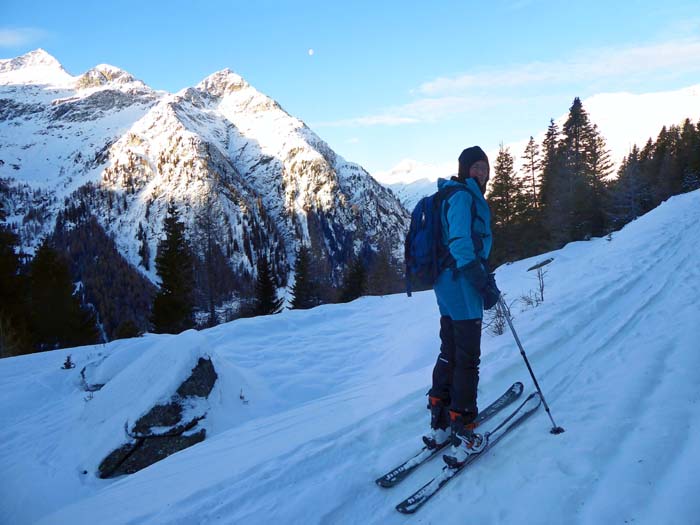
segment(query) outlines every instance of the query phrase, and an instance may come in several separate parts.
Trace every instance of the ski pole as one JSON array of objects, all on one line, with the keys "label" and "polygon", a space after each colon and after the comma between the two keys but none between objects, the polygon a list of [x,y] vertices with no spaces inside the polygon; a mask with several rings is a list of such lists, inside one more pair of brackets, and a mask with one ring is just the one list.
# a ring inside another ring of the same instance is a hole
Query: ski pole
[{"label": "ski pole", "polygon": [[498,303],[504,313],[509,326],[518,347],[536,387],[541,397],[547,413],[553,425],[553,426],[549,433],[555,434],[559,434],[565,431],[562,427],[556,425],[548,405],[536,378],[530,364],[523,347],[513,325],[510,311],[505,301],[500,295]]}]

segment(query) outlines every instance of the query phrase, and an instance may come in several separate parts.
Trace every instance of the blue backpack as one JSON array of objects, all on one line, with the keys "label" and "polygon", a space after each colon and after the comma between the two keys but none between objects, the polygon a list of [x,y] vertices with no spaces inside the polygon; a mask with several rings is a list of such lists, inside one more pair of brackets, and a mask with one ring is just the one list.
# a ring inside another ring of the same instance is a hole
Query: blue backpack
[{"label": "blue backpack", "polygon": [[[455,262],[447,247],[442,241],[442,203],[447,201],[456,191],[469,191],[465,186],[449,186],[433,194],[422,198],[415,207],[412,213],[410,226],[405,242],[405,275],[407,296],[411,297],[413,289],[422,290],[432,288],[441,272],[447,267],[454,266]],[[474,220],[476,216],[476,205],[472,198],[472,230]],[[447,215],[447,204],[443,214]]]}]

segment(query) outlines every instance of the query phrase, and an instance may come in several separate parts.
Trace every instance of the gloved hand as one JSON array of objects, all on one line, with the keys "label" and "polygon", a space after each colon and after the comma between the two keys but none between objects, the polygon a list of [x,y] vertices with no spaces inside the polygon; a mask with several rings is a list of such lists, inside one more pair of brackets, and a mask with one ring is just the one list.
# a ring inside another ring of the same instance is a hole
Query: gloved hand
[{"label": "gloved hand", "polygon": [[494,307],[498,303],[501,293],[496,284],[494,272],[487,275],[487,284],[481,292],[484,302],[484,309],[488,310]]},{"label": "gloved hand", "polygon": [[488,284],[488,274],[479,260],[475,260],[470,263],[458,269],[458,272],[462,272],[476,289],[481,293]]}]

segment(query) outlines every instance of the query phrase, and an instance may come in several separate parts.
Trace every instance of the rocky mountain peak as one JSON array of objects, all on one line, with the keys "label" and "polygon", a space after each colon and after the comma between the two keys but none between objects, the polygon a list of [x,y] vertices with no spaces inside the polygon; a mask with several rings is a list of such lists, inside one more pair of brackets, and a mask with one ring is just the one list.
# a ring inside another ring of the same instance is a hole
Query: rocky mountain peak
[{"label": "rocky mountain peak", "polygon": [[124,85],[132,83],[138,83],[140,87],[145,87],[145,84],[137,79],[129,73],[117,67],[106,64],[99,64],[79,77],[77,81],[77,87],[81,89],[102,86],[110,84],[115,85]]},{"label": "rocky mountain peak", "polygon": [[69,82],[74,78],[66,72],[58,60],[44,50],[39,48],[18,57],[0,60],[0,84],[33,84],[42,83],[51,84]]},{"label": "rocky mountain peak", "polygon": [[[24,251],[30,254],[43,236],[63,234],[89,217],[103,230],[112,250],[119,253],[135,272],[158,284],[154,262],[169,201],[176,202],[192,246],[200,258],[205,254],[202,241],[206,233],[216,244],[217,305],[248,297],[259,260],[268,259],[279,287],[289,286],[296,250],[303,245],[311,248],[331,298],[332,286],[338,285],[350,258],[361,255],[369,266],[385,246],[398,254],[408,216],[392,193],[377,184],[361,167],[345,161],[299,119],[287,113],[279,104],[227,68],[210,75],[194,87],[171,94],[150,89],[127,72],[102,63],[79,76],[65,74],[66,82],[55,81],[56,61],[41,61],[41,55],[22,61],[49,64],[42,68],[25,67],[0,74],[0,80],[27,70],[33,73],[28,81],[12,80],[0,88],[0,121],[0,177],[9,180],[8,218],[19,233]],[[136,297],[131,304],[145,324],[147,312]],[[41,76],[54,79],[43,83],[35,80]]]},{"label": "rocky mountain peak", "polygon": [[43,49],[40,48],[29,52],[16,58],[0,60],[0,71],[14,71],[25,68],[36,67],[51,67],[63,69],[58,60]]},{"label": "rocky mountain peak", "polygon": [[197,85],[197,89],[204,91],[211,95],[218,97],[222,97],[228,93],[233,93],[249,86],[249,84],[239,75],[227,68],[222,70],[218,71],[207,77]]}]

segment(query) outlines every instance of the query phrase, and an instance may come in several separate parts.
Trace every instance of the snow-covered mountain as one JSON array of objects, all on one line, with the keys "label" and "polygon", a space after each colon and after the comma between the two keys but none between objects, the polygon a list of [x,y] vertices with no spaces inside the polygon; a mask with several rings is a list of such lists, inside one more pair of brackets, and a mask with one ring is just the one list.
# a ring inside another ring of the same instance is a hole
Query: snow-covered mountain
[{"label": "snow-covered mountain", "polygon": [[[584,99],[582,103],[593,123],[597,125],[605,139],[613,161],[617,167],[634,145],[643,146],[649,138],[655,139],[663,126],[680,125],[687,117],[696,120],[700,115],[700,84],[677,90],[642,94],[622,93],[603,93]],[[457,161],[438,165],[434,165],[405,158],[390,170],[372,174],[378,181],[393,190],[407,209],[411,210],[422,197],[435,191],[435,182],[438,177],[448,177],[456,173]],[[516,171],[522,166],[522,155],[530,137],[525,137],[521,140],[506,145],[514,157]],[[498,147],[487,149],[487,154],[493,163],[498,153]],[[566,113],[555,119],[560,129],[568,117]],[[542,143],[546,130],[533,135],[538,144]]]},{"label": "snow-covered mountain", "polygon": [[[409,183],[403,183],[385,184],[398,198],[407,210],[411,211],[422,197],[429,195],[437,191],[437,185],[436,180],[428,178],[421,178]],[[456,174],[456,170],[445,172],[439,176],[446,178]]]},{"label": "snow-covered mountain", "polygon": [[0,178],[10,179],[8,222],[18,229],[24,249],[30,252],[42,236],[52,231],[58,212],[69,206],[83,205],[96,216],[126,259],[155,282],[153,263],[168,201],[175,201],[192,237],[203,213],[215,222],[218,239],[233,271],[253,274],[257,258],[267,255],[284,282],[299,244],[304,243],[325,259],[336,276],[350,256],[373,249],[386,241],[400,253],[400,242],[406,227],[406,213],[392,193],[373,180],[363,168],[336,155],[311,129],[229,69],[216,72],[195,86],[173,94],[154,90],[121,69],[102,64],[79,76],[70,76],[57,60],[41,49],[17,58],[0,61]]},{"label": "snow-covered mountain", "polygon": [[432,165],[411,159],[405,159],[388,172],[378,172],[373,174],[374,178],[388,188],[392,190],[407,210],[411,211],[422,197],[436,191],[436,180],[440,177],[448,177],[456,173],[456,161],[440,165]]},{"label": "snow-covered mountain", "polygon": [[[393,506],[442,469],[439,457],[422,467],[395,489],[380,489],[372,481],[417,450],[429,420],[424,397],[438,349],[438,311],[432,292],[422,292],[409,299],[402,295],[363,298],[353,302],[236,321],[198,332],[192,330],[176,336],[158,335],[0,360],[0,396],[3,400],[3,423],[0,427],[0,522],[16,524],[113,524],[270,523],[397,524],[408,522]],[[552,424],[543,409],[463,472],[410,520],[448,525],[472,522],[591,525],[617,523],[685,525],[696,522],[700,512],[699,491],[700,431],[699,272],[696,249],[700,243],[700,191],[674,197],[608,238],[572,243],[555,252],[499,267],[496,278],[513,307],[516,328],[556,421],[566,432],[555,437],[548,432]],[[136,473],[109,480],[96,478],[99,460],[126,436],[125,425],[135,422],[153,402],[165,402],[199,357],[210,357],[218,376],[199,425],[207,430],[207,439]],[[484,331],[479,399],[482,407],[517,379],[535,390],[510,333],[497,336]],[[551,256],[545,277],[545,302],[533,309],[517,300],[538,286],[530,266]],[[86,392],[84,382],[105,384],[99,391]],[[60,368],[69,353],[76,367]]]}]

